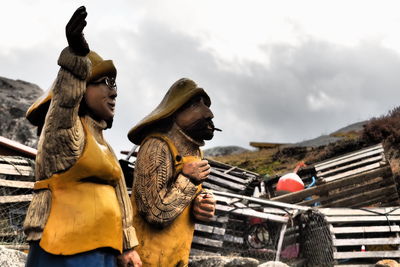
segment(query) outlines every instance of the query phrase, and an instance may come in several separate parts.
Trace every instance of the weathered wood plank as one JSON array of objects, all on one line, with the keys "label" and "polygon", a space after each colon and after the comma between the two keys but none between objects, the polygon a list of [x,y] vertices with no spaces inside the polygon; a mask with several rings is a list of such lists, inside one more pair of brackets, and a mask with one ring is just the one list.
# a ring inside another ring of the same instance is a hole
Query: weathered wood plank
[{"label": "weathered wood plank", "polygon": [[277,215],[271,214],[267,214],[260,212],[247,208],[240,208],[224,206],[217,204],[216,207],[217,210],[235,214],[260,218],[282,223],[286,223],[288,221],[288,217],[285,217]]},{"label": "weathered wood plank", "polygon": [[319,177],[322,178],[325,182],[329,182],[346,177],[353,175],[359,174],[371,170],[381,167],[381,163],[379,162],[378,162],[360,168],[351,170],[346,172],[341,173],[331,176],[324,178],[326,177]]},{"label": "weathered wood plank", "polygon": [[[218,167],[222,168],[226,170],[226,169],[230,169],[232,166],[218,161],[209,159],[207,158],[211,167]],[[248,170],[242,169],[237,167],[236,170],[240,171],[240,172],[249,174],[253,175],[257,177],[259,176],[259,174]]]},{"label": "weathered wood plank", "polygon": [[14,156],[0,156],[0,163],[11,164],[19,165],[23,165],[30,166],[31,164],[31,162],[26,159],[13,157]]},{"label": "weathered wood plank", "polygon": [[311,208],[298,205],[292,204],[276,201],[269,200],[258,198],[250,197],[237,194],[229,193],[225,192],[213,191],[214,195],[236,198],[245,200],[249,200],[250,202],[257,203],[267,206],[271,207],[284,208],[296,210],[308,210]]},{"label": "weathered wood plank", "polygon": [[400,232],[400,228],[399,225],[394,225],[390,226],[362,226],[342,227],[332,227],[332,231],[334,234],[353,233],[369,233],[388,232]]},{"label": "weathered wood plank", "polygon": [[232,182],[215,176],[211,175],[210,176],[207,180],[210,184],[211,182],[221,186],[227,188],[237,191],[242,191],[246,189],[246,186],[242,184],[240,184],[236,182]]},{"label": "weathered wood plank", "polygon": [[204,245],[208,246],[217,247],[222,247],[223,243],[223,241],[211,239],[197,236],[194,236],[193,239],[192,243]]},{"label": "weathered wood plank", "polygon": [[32,199],[33,195],[18,195],[14,196],[0,196],[0,204],[8,203],[25,202],[30,202]]},{"label": "weathered wood plank", "polygon": [[243,244],[244,241],[242,237],[239,237],[227,234],[228,235],[224,235],[224,238],[223,238],[225,242],[229,242],[234,243]]},{"label": "weathered wood plank", "polygon": [[396,258],[400,257],[400,251],[396,251],[394,250],[392,251],[369,251],[349,252],[334,252],[334,259],[340,259],[359,258]]},{"label": "weathered wood plank", "polygon": [[390,221],[400,221],[400,216],[394,216],[388,215],[390,216],[340,216],[328,217],[326,218],[329,223],[342,223],[349,222],[376,222],[381,221],[385,222]]},{"label": "weathered wood plank", "polygon": [[377,177],[377,178],[365,181],[367,182],[367,183],[360,186],[356,185],[351,187],[352,188],[347,188],[337,192],[333,193],[334,191],[329,192],[329,195],[320,196],[316,195],[312,195],[313,199],[307,200],[301,201],[303,202],[297,203],[300,205],[309,206],[317,202],[323,203],[327,203],[331,201],[337,200],[346,196],[350,196],[358,193],[376,189],[381,188],[381,187],[387,185],[385,184],[394,183],[389,179],[384,179],[381,177]]},{"label": "weathered wood plank", "polygon": [[303,190],[298,192],[290,193],[285,195],[272,198],[271,200],[276,201],[280,201],[290,203],[294,203],[303,201],[306,197],[319,194],[323,194],[335,189],[340,188],[345,186],[354,185],[362,182],[372,178],[380,177],[384,177],[388,176],[392,174],[390,166],[385,166],[380,168],[368,171],[367,172],[354,175],[338,180],[325,184],[320,185]]},{"label": "weathered wood plank", "polygon": [[225,188],[218,185],[212,184],[214,183],[207,182],[203,182],[202,184],[204,189],[210,189],[223,192],[233,192],[231,193],[236,192],[230,189]]},{"label": "weathered wood plank", "polygon": [[319,177],[326,177],[331,174],[334,173],[341,171],[341,172],[348,169],[354,169],[354,168],[362,165],[366,165],[367,163],[371,163],[378,162],[382,160],[383,156],[382,154],[379,155],[374,157],[368,158],[364,160],[355,162],[355,163],[345,165],[337,168],[331,169],[327,171],[322,172],[318,172],[317,175]]},{"label": "weathered wood plank", "polygon": [[195,230],[198,231],[203,232],[220,235],[224,235],[225,233],[225,229],[223,228],[206,225],[198,223],[196,223],[195,226]]},{"label": "weathered wood plank", "polygon": [[357,239],[359,238],[339,239],[335,239],[333,242],[334,246],[340,246],[367,245],[389,245],[400,244],[400,238],[394,237],[389,237],[385,238],[363,238]]},{"label": "weathered wood plank", "polygon": [[34,174],[32,167],[28,166],[16,165],[4,164],[0,164],[0,174],[11,175],[29,176],[33,176]]},{"label": "weathered wood plank", "polygon": [[327,216],[369,216],[377,214],[375,213],[394,215],[400,215],[400,208],[398,207],[380,207],[376,208],[366,208],[362,209],[340,208],[321,208],[317,210]]},{"label": "weathered wood plank", "polygon": [[222,177],[225,179],[245,185],[249,183],[250,181],[248,179],[244,179],[222,172],[215,169],[211,169],[211,176]]},{"label": "weathered wood plank", "polygon": [[190,252],[190,256],[200,256],[198,255],[202,256],[205,255],[209,256],[207,255],[214,256],[221,256],[221,254],[219,253],[207,251],[199,249],[191,248]]},{"label": "weathered wood plank", "polygon": [[18,181],[10,180],[0,179],[0,186],[6,187],[21,188],[33,189],[34,182]]},{"label": "weathered wood plank", "polygon": [[9,249],[20,250],[29,250],[29,245],[27,244],[19,244],[21,245],[14,244],[1,244],[0,242],[0,246],[2,246]]},{"label": "weathered wood plank", "polygon": [[321,167],[324,168],[337,165],[344,160],[360,155],[363,157],[366,155],[369,156],[369,152],[372,152],[372,155],[384,152],[382,144],[378,144],[378,145],[359,150],[355,152],[353,152],[340,156],[323,161],[314,165],[314,166],[316,170],[317,171],[321,170]]},{"label": "weathered wood plank", "polygon": [[[392,185],[384,188],[363,192],[361,194],[357,194],[346,198],[335,201],[330,202],[328,206],[335,207],[351,207],[358,204],[359,202],[363,202],[369,199],[374,199],[372,198],[378,197],[385,196],[397,193],[396,189],[396,185]],[[324,205],[321,206],[324,207]]]}]

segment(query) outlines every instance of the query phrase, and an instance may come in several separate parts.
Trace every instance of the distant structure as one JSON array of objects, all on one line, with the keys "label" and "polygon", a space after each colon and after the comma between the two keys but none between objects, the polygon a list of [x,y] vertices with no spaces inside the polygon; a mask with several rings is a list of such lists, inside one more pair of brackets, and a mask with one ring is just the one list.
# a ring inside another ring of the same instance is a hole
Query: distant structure
[{"label": "distant structure", "polygon": [[250,142],[250,146],[257,148],[260,150],[269,149],[275,149],[288,146],[293,144],[287,143],[280,143],[262,142]]},{"label": "distant structure", "polygon": [[36,149],[29,147],[15,141],[9,139],[2,136],[0,136],[0,155],[3,156],[20,156],[32,159],[34,159],[36,155],[37,151]]}]

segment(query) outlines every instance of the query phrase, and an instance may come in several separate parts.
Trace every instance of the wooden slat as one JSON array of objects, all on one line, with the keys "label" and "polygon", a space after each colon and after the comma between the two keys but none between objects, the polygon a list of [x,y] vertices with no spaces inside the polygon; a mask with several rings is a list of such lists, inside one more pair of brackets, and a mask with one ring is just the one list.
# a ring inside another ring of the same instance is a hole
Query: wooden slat
[{"label": "wooden slat", "polygon": [[395,221],[400,221],[400,216],[336,216],[332,217],[328,217],[326,218],[329,223],[333,223],[358,222],[376,222],[381,221],[386,222],[389,220],[390,222]]},{"label": "wooden slat", "polygon": [[389,183],[393,183],[394,182],[389,179],[384,179],[381,177],[377,177],[376,179],[366,180],[367,183],[360,186],[356,185],[349,188],[343,189],[337,192],[333,191],[329,192],[329,195],[317,196],[319,195],[312,195],[313,199],[307,200],[301,201],[303,202],[297,203],[300,205],[309,206],[317,202],[323,203],[327,203],[334,200],[337,200],[344,197],[349,196],[356,194],[360,192],[364,192],[380,188],[385,185]]},{"label": "wooden slat", "polygon": [[0,164],[0,174],[10,175],[27,176],[33,176],[34,174],[32,167],[28,166],[15,165],[5,164]]},{"label": "wooden slat", "polygon": [[358,184],[366,180],[373,178],[380,177],[378,176],[384,177],[388,176],[392,174],[390,166],[387,166],[368,171],[364,173],[353,175],[339,180],[333,181],[329,183],[320,185],[303,190],[298,192],[290,193],[285,195],[272,198],[271,200],[277,201],[281,201],[289,203],[294,203],[304,201],[302,200],[306,198],[313,195],[322,194],[341,187]]},{"label": "wooden slat", "polygon": [[220,235],[224,235],[225,233],[225,229],[223,228],[206,225],[198,223],[196,223],[195,226],[195,230],[198,231],[203,232]]},{"label": "wooden slat", "polygon": [[362,209],[340,208],[321,208],[317,210],[327,216],[369,216],[377,214],[375,213],[394,215],[400,215],[400,208],[398,207],[382,207],[378,208],[366,208]]},{"label": "wooden slat", "polygon": [[236,192],[232,190],[227,188],[222,187],[218,185],[216,185],[212,183],[210,183],[211,181],[209,182],[204,182],[202,183],[203,187],[203,188],[208,189],[210,189],[223,192],[229,192],[233,193]]},{"label": "wooden slat", "polygon": [[298,205],[285,203],[283,202],[274,201],[246,196],[230,193],[225,192],[213,191],[214,195],[236,198],[240,199],[247,200],[250,202],[257,203],[266,206],[271,207],[284,208],[296,210],[308,210],[311,208]]},{"label": "wooden slat", "polygon": [[238,183],[236,181],[235,183],[215,176],[210,176],[207,180],[209,183],[212,182],[223,187],[231,189],[237,191],[242,191],[246,189],[246,186]]},{"label": "wooden slat", "polygon": [[369,199],[372,199],[379,196],[380,197],[398,193],[397,192],[396,189],[396,185],[392,185],[384,188],[363,192],[360,194],[355,195],[335,201],[330,202],[329,205],[333,207],[352,207],[353,205],[357,205],[357,203],[365,201]]},{"label": "wooden slat", "polygon": [[228,235],[224,235],[224,241],[234,243],[243,244],[244,241],[242,237],[239,237],[227,234]]},{"label": "wooden slat", "polygon": [[240,215],[249,216],[264,219],[282,223],[286,223],[289,219],[286,217],[271,214],[267,214],[260,212],[247,208],[243,208],[237,209],[236,207],[232,207],[224,206],[217,204],[216,209]]},{"label": "wooden slat", "polygon": [[32,199],[33,195],[18,195],[14,196],[0,196],[0,204],[8,203],[25,202],[30,202]]},{"label": "wooden slat", "polygon": [[355,208],[360,208],[372,206],[394,206],[392,205],[386,205],[386,203],[389,203],[394,201],[395,200],[399,200],[399,198],[397,190],[393,190],[395,191],[392,194],[388,195],[379,195],[375,197],[371,198],[366,198],[365,200],[355,204],[351,206]]},{"label": "wooden slat", "polygon": [[10,249],[19,250],[29,250],[29,245],[27,244],[19,244],[21,245],[13,244],[4,244],[0,243],[0,246]]},{"label": "wooden slat", "polygon": [[334,265],[334,267],[375,267],[375,264],[343,264],[345,265],[339,264],[341,265]]},{"label": "wooden slat", "polygon": [[223,243],[223,241],[211,239],[197,236],[194,236],[193,239],[192,243],[204,245],[208,246],[217,247],[222,247]]},{"label": "wooden slat", "polygon": [[199,249],[191,248],[190,252],[190,256],[200,256],[198,255],[202,256],[204,255],[209,256],[207,255],[214,256],[221,256],[221,254],[219,253],[212,252]]},{"label": "wooden slat", "polygon": [[0,163],[12,164],[19,165],[23,165],[30,166],[31,164],[31,162],[25,159],[13,157],[14,156],[0,156]]},{"label": "wooden slat", "polygon": [[[222,168],[226,170],[226,169],[230,169],[232,166],[218,161],[209,159],[207,158],[211,167],[218,167]],[[259,176],[259,174],[251,171],[239,168],[236,168],[238,171],[249,174],[253,175],[257,177]]]},{"label": "wooden slat", "polygon": [[381,163],[379,162],[378,162],[360,168],[351,170],[346,172],[341,173],[331,176],[322,179],[326,182],[330,182],[339,179],[349,176],[358,174],[375,169],[381,167]]},{"label": "wooden slat", "polygon": [[370,251],[350,252],[334,252],[334,259],[340,259],[359,258],[396,258],[400,257],[400,251],[396,251],[394,250],[392,251]]},{"label": "wooden slat", "polygon": [[7,187],[20,188],[33,189],[34,182],[17,181],[11,180],[0,179],[0,186]]},{"label": "wooden slat", "polygon": [[211,175],[219,176],[229,180],[235,182],[242,184],[248,184],[250,181],[248,179],[244,179],[237,177],[234,176],[214,169],[211,169]]},{"label": "wooden slat", "polygon": [[352,169],[358,166],[364,165],[368,163],[378,162],[382,160],[383,156],[381,153],[379,156],[368,158],[364,160],[355,162],[356,163],[349,164],[333,169],[323,172],[318,172],[317,175],[319,177],[325,177],[329,175],[330,174],[349,169]]},{"label": "wooden slat", "polygon": [[341,164],[349,161],[349,159],[354,160],[354,156],[361,156],[360,158],[366,157],[372,155],[373,155],[384,152],[382,144],[380,144],[375,146],[360,150],[344,155],[331,159],[324,161],[314,165],[315,169],[317,172],[324,168],[325,170],[325,168]]},{"label": "wooden slat", "polygon": [[333,241],[334,246],[341,246],[368,245],[389,245],[400,244],[400,238],[394,237],[388,237],[384,238],[359,238],[361,239],[356,238],[342,239],[337,239]]},{"label": "wooden slat", "polygon": [[400,228],[399,225],[395,225],[391,226],[362,226],[342,227],[333,227],[331,231],[335,234],[352,233],[369,233],[388,232],[400,232]]}]

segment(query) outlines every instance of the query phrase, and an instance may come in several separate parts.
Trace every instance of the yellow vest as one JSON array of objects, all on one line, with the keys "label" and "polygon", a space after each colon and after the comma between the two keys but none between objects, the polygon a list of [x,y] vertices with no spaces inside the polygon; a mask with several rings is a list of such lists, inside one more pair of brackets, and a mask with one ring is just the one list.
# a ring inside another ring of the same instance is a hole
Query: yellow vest
[{"label": "yellow vest", "polygon": [[92,250],[101,247],[110,247],[121,252],[123,244],[121,210],[114,187],[122,176],[122,171],[114,155],[108,148],[97,143],[90,131],[82,120],[86,138],[86,144],[81,156],[73,166],[65,172],[55,174],[48,179],[36,182],[33,189],[42,189],[47,188],[51,190],[52,199],[51,210],[41,238],[40,245],[47,252],[58,255],[71,255]]},{"label": "yellow vest", "polygon": [[[188,265],[189,256],[194,230],[194,221],[191,215],[191,205],[185,208],[181,214],[169,225],[161,229],[151,225],[139,214],[134,196],[132,196],[133,216],[133,224],[136,230],[139,246],[134,249],[139,253],[144,267],[155,267],[184,266]],[[170,139],[165,136],[156,134],[148,137],[145,140],[152,137],[158,138],[165,141],[169,147],[174,161],[174,174],[177,175],[181,170],[184,163],[200,159],[200,157],[190,156],[179,158],[177,159],[178,152],[175,146]],[[201,185],[198,185],[197,194],[201,189]]]}]

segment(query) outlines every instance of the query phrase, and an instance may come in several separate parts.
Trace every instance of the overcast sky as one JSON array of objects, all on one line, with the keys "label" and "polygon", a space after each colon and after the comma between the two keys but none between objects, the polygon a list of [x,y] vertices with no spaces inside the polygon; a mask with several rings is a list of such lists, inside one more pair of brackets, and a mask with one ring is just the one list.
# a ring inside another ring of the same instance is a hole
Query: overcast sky
[{"label": "overcast sky", "polygon": [[57,59],[66,42],[64,31],[65,25],[76,8],[83,4],[87,7],[88,15],[84,33],[91,48],[107,59],[113,59],[118,71],[118,95],[115,122],[112,129],[106,131],[106,137],[116,150],[127,150],[132,147],[126,136],[128,130],[156,106],[172,83],[182,77],[193,78],[211,97],[216,127],[223,129],[205,147],[236,145],[248,148],[250,141],[269,142],[296,142],[326,134],[352,123],[382,115],[399,104],[400,94],[400,1],[390,1],[319,0],[313,1],[197,0],[140,1],[128,0],[98,1],[14,0],[0,3],[0,76],[28,81],[47,89],[55,78],[58,70]]}]

